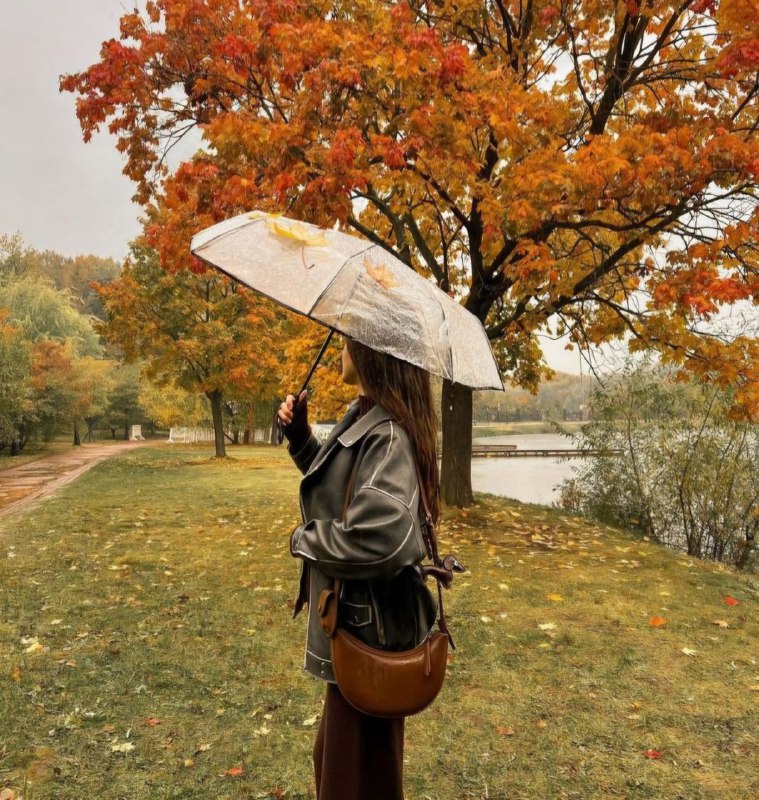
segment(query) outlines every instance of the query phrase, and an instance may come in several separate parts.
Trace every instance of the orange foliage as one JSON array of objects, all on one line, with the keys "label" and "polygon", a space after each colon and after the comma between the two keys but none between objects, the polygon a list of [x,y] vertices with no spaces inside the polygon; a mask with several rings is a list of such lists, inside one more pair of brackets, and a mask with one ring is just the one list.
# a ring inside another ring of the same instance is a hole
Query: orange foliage
[{"label": "orange foliage", "polygon": [[[630,335],[630,349],[652,348],[690,373],[739,386],[736,414],[759,414],[758,344],[747,334],[725,339],[706,335],[699,326],[736,302],[757,303],[756,242],[759,238],[756,192],[759,172],[754,81],[759,58],[759,16],[755,0],[698,0],[688,8],[678,2],[616,4],[584,0],[572,6],[549,1],[529,5],[521,17],[515,3],[486,4],[480,0],[441,0],[433,10],[413,0],[390,4],[361,0],[341,4],[339,15],[313,0],[156,0],[122,18],[121,38],[104,44],[98,64],[61,80],[61,88],[78,94],[77,111],[86,139],[103,123],[116,137],[141,203],[156,203],[148,235],[168,270],[182,269],[191,235],[204,226],[254,207],[368,235],[448,292],[455,291],[485,323],[504,372],[524,386],[535,386],[546,371],[536,334],[558,316],[583,347]],[[170,176],[161,154],[192,126],[203,133],[203,149]],[[633,300],[642,293],[645,310]]]}]

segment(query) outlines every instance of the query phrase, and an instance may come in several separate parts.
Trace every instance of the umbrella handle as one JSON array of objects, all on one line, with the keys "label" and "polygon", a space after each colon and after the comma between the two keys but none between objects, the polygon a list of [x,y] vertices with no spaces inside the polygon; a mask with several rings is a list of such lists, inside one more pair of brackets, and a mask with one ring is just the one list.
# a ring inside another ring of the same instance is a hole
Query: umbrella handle
[{"label": "umbrella handle", "polygon": [[[299,392],[294,395],[294,400],[292,409],[294,414],[298,406],[298,399],[302,393],[307,388],[313,374],[336,329],[330,328],[328,334],[311,366],[304,382]],[[284,425],[280,419],[277,412],[275,412],[275,418],[277,426],[277,443],[282,444],[284,436]]]},{"label": "umbrella handle", "polygon": [[[277,443],[282,444],[284,437],[284,431],[285,425],[279,417],[277,412],[275,412],[275,418],[277,425]],[[294,414],[298,406],[298,398],[300,395],[300,391],[295,397],[292,408]]]}]

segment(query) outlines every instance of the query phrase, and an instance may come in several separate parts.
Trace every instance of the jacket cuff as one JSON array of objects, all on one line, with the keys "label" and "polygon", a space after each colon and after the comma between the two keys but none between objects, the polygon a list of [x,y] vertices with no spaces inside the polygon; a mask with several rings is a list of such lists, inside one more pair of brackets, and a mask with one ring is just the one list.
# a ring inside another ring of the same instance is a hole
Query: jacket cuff
[{"label": "jacket cuff", "polygon": [[302,473],[306,472],[314,456],[319,449],[319,441],[311,432],[306,441],[294,450],[292,442],[288,444],[288,452]]},{"label": "jacket cuff", "polygon": [[305,524],[301,524],[296,527],[290,537],[290,552],[292,556],[297,557],[306,558],[310,560],[316,560],[313,556],[302,550],[303,544],[301,541],[304,533]]}]

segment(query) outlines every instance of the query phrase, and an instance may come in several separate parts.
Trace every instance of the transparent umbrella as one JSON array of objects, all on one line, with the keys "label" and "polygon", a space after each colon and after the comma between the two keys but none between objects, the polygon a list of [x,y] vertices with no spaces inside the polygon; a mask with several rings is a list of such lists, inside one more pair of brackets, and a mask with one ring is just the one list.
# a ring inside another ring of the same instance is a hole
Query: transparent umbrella
[{"label": "transparent umbrella", "polygon": [[306,387],[335,330],[378,351],[385,352],[453,382],[479,389],[504,389],[484,327],[477,317],[383,248],[364,239],[276,215],[253,211],[212,226],[193,236],[191,251],[196,257],[265,296],[331,329],[296,399]]}]

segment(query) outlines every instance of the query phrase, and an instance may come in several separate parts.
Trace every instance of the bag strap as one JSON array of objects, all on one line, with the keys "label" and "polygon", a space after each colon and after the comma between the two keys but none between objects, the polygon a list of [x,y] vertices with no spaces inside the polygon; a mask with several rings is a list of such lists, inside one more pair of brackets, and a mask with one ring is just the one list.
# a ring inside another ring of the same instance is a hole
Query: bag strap
[{"label": "bag strap", "polygon": [[[424,520],[422,526],[423,537],[428,558],[432,561],[434,566],[430,567],[421,567],[422,576],[425,580],[430,575],[436,580],[439,601],[438,608],[438,628],[445,633],[453,650],[457,649],[448,628],[444,611],[442,587],[449,588],[451,584],[454,565],[462,572],[464,568],[452,557],[441,560],[438,554],[433,520],[424,491],[424,487],[416,460],[415,465],[419,487],[419,491],[424,510]],[[341,520],[345,521],[349,504],[352,497],[358,468],[369,433],[374,428],[370,428],[362,439],[358,454],[354,462],[349,481],[347,485]],[[334,578],[333,586],[335,610],[339,604],[341,585],[340,579]]]}]

